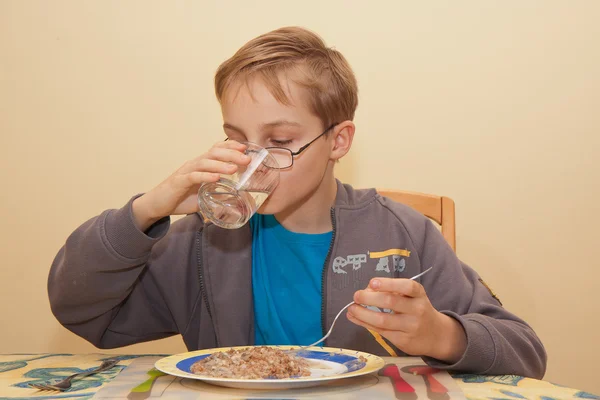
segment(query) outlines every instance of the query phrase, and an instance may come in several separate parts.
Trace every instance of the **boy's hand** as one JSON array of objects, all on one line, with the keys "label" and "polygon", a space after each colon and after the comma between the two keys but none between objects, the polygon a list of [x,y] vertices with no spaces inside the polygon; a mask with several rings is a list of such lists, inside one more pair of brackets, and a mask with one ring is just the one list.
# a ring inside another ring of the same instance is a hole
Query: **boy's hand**
[{"label": "boy's hand", "polygon": [[[373,278],[367,289],[358,291],[354,294],[354,300],[357,304],[352,306],[348,309],[348,318],[351,322],[379,333],[405,353],[413,355],[428,356],[452,364],[460,360],[466,348],[466,335],[460,323],[453,318],[439,312],[432,306],[422,285],[413,280],[405,279],[381,278]],[[393,314],[368,310],[358,304],[393,310]]]},{"label": "boy's hand", "polygon": [[215,145],[206,153],[186,163],[160,184],[134,201],[132,206],[134,218],[138,227],[144,231],[154,223],[160,219],[167,216],[193,213],[198,210],[197,199],[197,192],[201,184],[207,182],[216,182],[222,174],[232,174],[236,172],[239,166],[249,165],[251,158],[244,153],[246,146],[238,142],[230,140]]}]

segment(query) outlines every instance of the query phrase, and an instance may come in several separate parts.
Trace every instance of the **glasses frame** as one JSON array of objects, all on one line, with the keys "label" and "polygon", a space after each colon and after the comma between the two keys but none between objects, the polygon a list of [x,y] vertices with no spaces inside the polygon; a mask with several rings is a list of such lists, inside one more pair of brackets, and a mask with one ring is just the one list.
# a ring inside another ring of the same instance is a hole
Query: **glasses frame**
[{"label": "glasses frame", "polygon": [[[333,123],[319,135],[309,142],[303,146],[297,151],[295,152],[288,148],[272,146],[270,147],[266,147],[265,149],[270,152],[270,150],[283,150],[289,152],[291,156],[290,158],[291,160],[290,165],[283,167],[275,167],[264,165],[269,168],[274,169],[284,169],[291,168],[294,163],[294,158],[300,154],[316,141],[326,134],[339,123]],[[225,141],[229,140],[228,137]]]}]

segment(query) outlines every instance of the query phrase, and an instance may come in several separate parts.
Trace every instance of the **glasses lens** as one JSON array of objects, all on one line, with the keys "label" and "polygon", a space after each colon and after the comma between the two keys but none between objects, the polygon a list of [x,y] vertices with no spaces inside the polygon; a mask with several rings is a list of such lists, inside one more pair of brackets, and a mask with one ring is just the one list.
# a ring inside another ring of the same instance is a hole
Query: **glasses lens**
[{"label": "glasses lens", "polygon": [[[279,168],[281,169],[290,167],[292,164],[292,154],[289,150],[281,148],[268,148],[269,152],[277,162]],[[274,166],[270,166],[270,167],[278,168]]]}]

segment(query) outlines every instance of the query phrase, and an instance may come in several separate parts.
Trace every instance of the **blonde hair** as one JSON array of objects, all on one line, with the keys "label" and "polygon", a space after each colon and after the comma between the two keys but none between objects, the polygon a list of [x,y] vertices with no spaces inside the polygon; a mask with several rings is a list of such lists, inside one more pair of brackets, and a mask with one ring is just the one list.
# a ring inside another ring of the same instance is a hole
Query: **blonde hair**
[{"label": "blonde hair", "polygon": [[311,112],[320,118],[325,126],[353,119],[358,102],[358,89],[356,79],[348,62],[339,51],[327,47],[322,39],[316,34],[306,29],[298,27],[284,27],[259,36],[242,46],[234,55],[219,66],[215,76],[215,90],[217,98],[221,103],[225,93],[233,83],[243,79],[247,85],[250,78],[259,77],[267,87],[273,96],[281,103],[287,105],[291,103],[283,88],[280,78],[280,73],[297,72],[293,81],[308,91],[308,106]]}]

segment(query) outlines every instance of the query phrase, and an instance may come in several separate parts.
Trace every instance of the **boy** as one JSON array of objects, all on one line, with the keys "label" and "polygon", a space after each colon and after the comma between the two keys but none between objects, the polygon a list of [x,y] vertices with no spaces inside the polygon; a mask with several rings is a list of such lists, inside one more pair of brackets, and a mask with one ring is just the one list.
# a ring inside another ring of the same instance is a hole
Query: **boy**
[{"label": "boy", "polygon": [[[374,190],[356,190],[335,180],[334,164],[350,150],[355,129],[352,121],[357,104],[357,83],[349,64],[338,51],[327,48],[319,36],[300,28],[283,28],[255,38],[219,67],[215,79],[216,95],[221,105],[227,141],[216,144],[205,154],[188,162],[148,193],[133,198],[121,209],[107,211],[83,224],[70,236],[53,263],[49,278],[49,295],[53,313],[64,326],[101,348],[109,348],[181,334],[189,350],[255,344],[310,344],[324,335],[338,311],[352,300],[369,308],[353,305],[337,323],[326,346],[354,349],[381,355],[420,355],[432,366],[475,373],[512,374],[542,378],[546,364],[545,350],[530,326],[503,308],[472,269],[461,263],[432,223],[412,209],[378,196]],[[289,149],[289,160],[281,165],[279,185],[247,226],[232,231],[204,223],[197,212],[196,195],[199,184],[216,181],[220,174],[230,174],[249,162],[242,141]],[[434,268],[417,282],[407,279],[430,267]],[[190,214],[170,227],[169,215]]]}]

